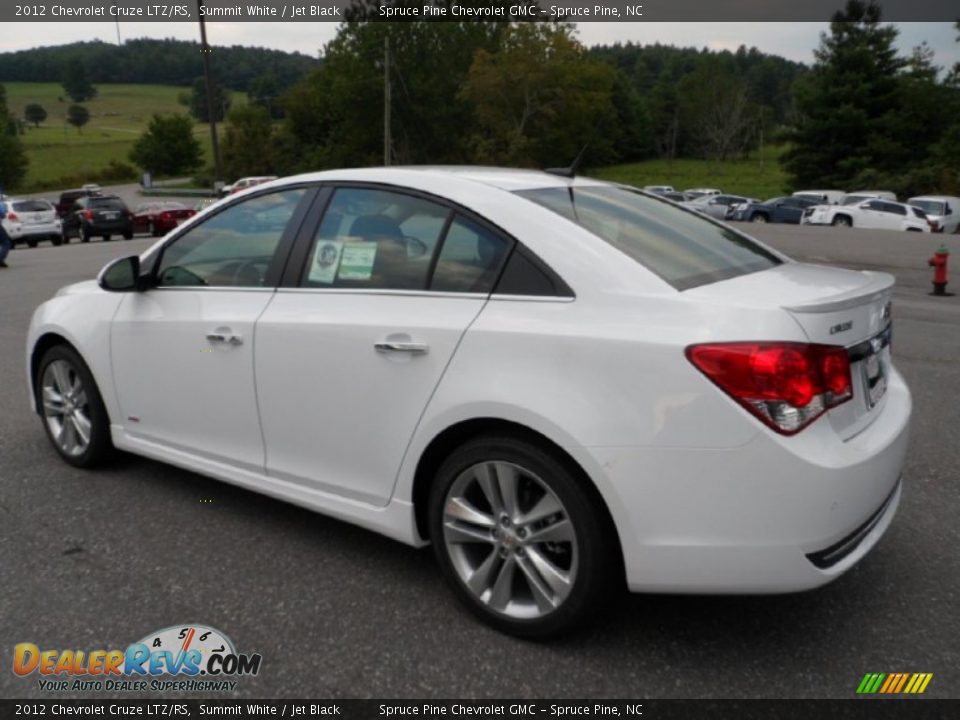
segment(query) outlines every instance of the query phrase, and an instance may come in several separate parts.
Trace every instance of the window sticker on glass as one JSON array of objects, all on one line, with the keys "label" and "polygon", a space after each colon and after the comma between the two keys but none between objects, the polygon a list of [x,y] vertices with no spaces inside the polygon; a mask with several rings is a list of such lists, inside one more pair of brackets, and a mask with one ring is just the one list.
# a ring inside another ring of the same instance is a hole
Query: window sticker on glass
[{"label": "window sticker on glass", "polygon": [[343,248],[343,241],[321,241],[315,248],[314,259],[310,266],[309,279],[310,283],[332,284],[337,274]]},{"label": "window sticker on glass", "polygon": [[348,242],[343,245],[338,275],[340,280],[367,280],[371,278],[377,251],[377,244],[370,242]]}]

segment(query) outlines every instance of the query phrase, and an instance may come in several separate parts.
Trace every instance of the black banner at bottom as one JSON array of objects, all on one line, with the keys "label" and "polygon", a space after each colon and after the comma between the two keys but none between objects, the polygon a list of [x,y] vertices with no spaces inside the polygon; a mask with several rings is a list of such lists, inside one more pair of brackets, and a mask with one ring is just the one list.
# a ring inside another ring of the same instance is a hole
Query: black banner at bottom
[{"label": "black banner at bottom", "polygon": [[960,700],[917,698],[834,700],[642,700],[635,701],[575,700],[343,700],[321,699],[256,700],[192,699],[156,700],[81,700],[44,698],[36,700],[0,700],[0,718],[55,717],[141,717],[194,718],[224,717],[235,718],[348,718],[352,720],[407,720],[414,718],[500,719],[519,720],[570,718],[636,718],[646,720],[786,720],[838,719],[861,720],[937,720],[960,717]]}]

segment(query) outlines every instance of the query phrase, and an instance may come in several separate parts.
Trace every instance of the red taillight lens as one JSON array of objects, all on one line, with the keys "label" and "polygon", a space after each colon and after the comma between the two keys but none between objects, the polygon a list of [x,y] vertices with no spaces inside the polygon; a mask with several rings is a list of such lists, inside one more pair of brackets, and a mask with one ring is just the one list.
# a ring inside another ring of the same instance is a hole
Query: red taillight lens
[{"label": "red taillight lens", "polygon": [[779,433],[794,434],[808,425],[829,409],[852,398],[852,389],[849,356],[843,347],[797,343],[747,343],[697,344],[686,349],[687,358],[712,381],[744,407]]},{"label": "red taillight lens", "polygon": [[5,218],[8,220],[13,221],[17,221],[18,217],[15,213],[11,211],[12,212],[7,212]]},{"label": "red taillight lens", "polygon": [[171,219],[171,215],[169,212],[165,211],[163,212],[162,212],[160,216],[162,220],[168,221]]},{"label": "red taillight lens", "polygon": [[83,211],[83,217],[87,220],[93,220],[94,216],[94,215],[93,211],[88,209],[88,210]]}]

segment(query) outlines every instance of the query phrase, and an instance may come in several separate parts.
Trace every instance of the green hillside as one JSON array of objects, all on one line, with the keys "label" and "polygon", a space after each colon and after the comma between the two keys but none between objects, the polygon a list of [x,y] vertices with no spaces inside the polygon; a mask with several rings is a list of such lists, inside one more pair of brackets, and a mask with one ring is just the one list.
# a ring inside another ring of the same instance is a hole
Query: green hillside
[{"label": "green hillside", "polygon": [[[135,141],[145,130],[152,114],[187,114],[187,108],[179,104],[178,96],[188,88],[172,86],[97,83],[98,97],[83,104],[91,112],[90,122],[79,131],[65,122],[67,108],[72,104],[59,84],[4,82],[10,111],[21,118],[26,104],[39,103],[47,112],[49,117],[37,128],[29,125],[22,137],[30,162],[27,177],[21,190],[28,191],[66,187],[98,178],[111,162],[129,164],[128,154]],[[204,150],[206,163],[212,162],[208,125],[197,123],[194,131]],[[231,99],[234,106],[245,103],[247,97],[240,93],[233,93]]]}]

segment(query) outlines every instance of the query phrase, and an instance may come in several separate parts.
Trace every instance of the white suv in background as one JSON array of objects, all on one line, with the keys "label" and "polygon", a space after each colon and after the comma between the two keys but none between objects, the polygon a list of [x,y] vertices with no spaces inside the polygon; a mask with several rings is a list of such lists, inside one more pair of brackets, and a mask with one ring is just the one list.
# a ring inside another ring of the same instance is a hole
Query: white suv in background
[{"label": "white suv in background", "polygon": [[0,212],[3,216],[2,223],[4,229],[10,237],[14,246],[20,243],[25,243],[31,248],[36,247],[40,240],[49,239],[54,246],[62,243],[61,222],[52,203],[42,199],[24,199],[5,197],[0,202]]},{"label": "white suv in background", "polygon": [[956,233],[960,232],[960,198],[948,196],[917,196],[909,199],[906,203],[924,211],[930,221],[936,224],[935,232]]},{"label": "white suv in background", "polygon": [[923,232],[932,232],[932,226],[923,210],[909,205],[878,198],[871,198],[855,204],[837,205],[818,205],[805,210],[801,220],[801,224],[831,225],[845,227]]}]

